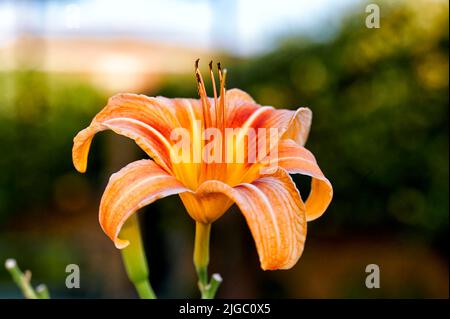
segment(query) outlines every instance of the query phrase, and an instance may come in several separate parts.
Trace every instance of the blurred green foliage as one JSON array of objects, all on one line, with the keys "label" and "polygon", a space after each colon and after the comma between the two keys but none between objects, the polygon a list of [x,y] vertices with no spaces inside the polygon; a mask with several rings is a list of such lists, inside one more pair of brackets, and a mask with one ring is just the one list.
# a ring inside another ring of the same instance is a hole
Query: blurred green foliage
[{"label": "blurred green foliage", "polygon": [[20,72],[0,74],[0,142],[2,154],[0,160],[0,224],[9,215],[20,211],[31,212],[50,208],[56,195],[58,178],[68,172],[72,172],[71,155],[72,139],[80,129],[80,125],[89,123],[96,110],[104,103],[105,97],[90,85],[61,77],[53,76],[30,70],[25,70]]},{"label": "blurred green foliage", "polygon": [[[314,115],[311,133],[306,146],[314,153],[322,169],[333,184],[335,195],[328,213],[323,217],[331,228],[341,231],[350,227],[361,231],[366,228],[404,229],[431,240],[443,240],[448,232],[448,162],[448,2],[401,1],[396,3],[381,2],[381,29],[369,29],[364,26],[365,14],[363,7],[344,21],[342,29],[332,41],[320,42],[296,37],[284,39],[277,50],[254,58],[224,63],[228,70],[228,87],[237,87],[248,91],[258,103],[283,108],[311,107]],[[180,94],[196,96],[191,81],[170,81],[159,93],[169,96]]]},{"label": "blurred green foliage", "polygon": [[[80,208],[86,207],[90,192],[96,183],[103,183],[98,179],[101,171],[95,168],[100,159],[101,151],[90,155],[90,163],[94,168],[88,175],[77,174],[73,167],[71,160],[72,139],[83,125],[87,125],[107,98],[97,89],[82,81],[62,75],[51,75],[37,71],[25,69],[21,71],[0,73],[0,238],[0,262],[14,256],[21,265],[32,268],[34,277],[49,284],[53,293],[57,294],[65,277],[64,267],[75,260],[80,264],[85,265],[85,253],[80,253],[78,245],[70,242],[67,237],[56,238],[55,230],[60,229],[63,234],[65,229],[70,229],[71,225],[56,225],[53,221],[57,214],[65,213],[80,214]],[[6,271],[0,271],[0,277],[5,284],[0,291],[0,295],[6,292],[7,297],[21,297]],[[79,296],[81,292],[71,291],[73,296]]]},{"label": "blurred green foliage", "polygon": [[276,51],[243,64],[231,72],[232,85],[247,88],[259,102],[285,107],[309,106],[313,111],[314,116],[312,129],[307,147],[313,151],[325,173],[333,183],[335,195],[331,209],[333,216],[328,218],[342,226],[386,227],[391,223],[417,227],[431,237],[447,234],[448,228],[448,14],[448,4],[438,3],[433,5],[419,1],[401,6],[384,6],[380,29],[368,29],[363,26],[364,15],[350,17],[345,27],[336,39],[328,43],[306,45],[295,40],[288,41]]}]

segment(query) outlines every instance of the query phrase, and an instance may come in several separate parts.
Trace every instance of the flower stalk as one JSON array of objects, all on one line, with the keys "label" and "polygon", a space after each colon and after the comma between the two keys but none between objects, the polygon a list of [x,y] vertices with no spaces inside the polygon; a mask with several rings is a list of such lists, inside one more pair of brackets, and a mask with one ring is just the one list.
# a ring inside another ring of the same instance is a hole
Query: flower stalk
[{"label": "flower stalk", "polygon": [[21,290],[23,294],[26,299],[39,299],[38,295],[30,283],[31,279],[31,273],[27,270],[24,274],[19,268],[15,259],[7,259],[5,263],[5,267],[10,274],[11,274],[12,278],[17,285]]},{"label": "flower stalk", "polygon": [[195,242],[194,247],[194,263],[195,267],[198,277],[198,285],[201,295],[201,299],[213,299],[222,280],[221,276],[218,274],[213,274],[211,279],[208,283],[208,274],[207,269],[209,262],[209,247],[211,224],[205,224],[200,222],[196,222]]},{"label": "flower stalk", "polygon": [[35,290],[37,295],[39,299],[50,299],[50,294],[46,285],[45,284],[41,284],[37,286]]},{"label": "flower stalk", "polygon": [[132,215],[123,227],[120,234],[130,242],[128,246],[121,250],[123,260],[128,277],[135,287],[140,298],[143,299],[157,299],[149,280],[149,274],[145,252],[141,236],[138,219],[136,215]]}]

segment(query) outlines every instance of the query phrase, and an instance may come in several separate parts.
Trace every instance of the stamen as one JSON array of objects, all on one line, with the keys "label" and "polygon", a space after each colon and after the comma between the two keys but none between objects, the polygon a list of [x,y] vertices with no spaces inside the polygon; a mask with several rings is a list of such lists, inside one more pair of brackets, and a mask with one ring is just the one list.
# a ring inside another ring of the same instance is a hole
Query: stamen
[{"label": "stamen", "polygon": [[222,70],[221,65],[219,62],[217,65],[218,69],[220,84],[220,99],[219,104],[221,116],[222,122],[221,120],[220,126],[223,131],[225,126],[226,112],[226,108],[225,110],[226,102],[225,103],[226,90],[225,86],[227,70],[226,69]]},{"label": "stamen", "polygon": [[[214,100],[215,118],[215,127],[218,127],[218,123],[222,123],[220,122],[219,121],[219,115],[217,93],[216,88],[215,79],[212,66],[213,62],[214,61],[210,61],[209,65],[209,69],[212,83],[213,88]],[[221,122],[221,119],[220,120]]]},{"label": "stamen", "polygon": [[[209,62],[209,69],[213,90],[214,97],[215,127],[221,130],[222,136],[222,150],[221,155],[222,159],[216,178],[221,179],[223,174],[226,174],[228,167],[225,162],[226,156],[225,152],[226,152],[225,142],[226,137],[224,136],[226,116],[226,96],[226,91],[225,84],[227,71],[226,69],[222,70],[220,63],[216,64],[218,68],[220,96],[218,97],[214,74],[213,70],[212,61]],[[211,102],[208,98],[204,82],[199,69],[199,58],[195,62],[195,73],[198,86],[198,91],[202,105],[204,129],[212,127],[212,117]],[[210,169],[212,166],[202,162],[199,179],[210,178],[209,173],[211,173]]]},{"label": "stamen", "polygon": [[[220,62],[217,65],[220,83],[220,99],[218,109],[219,109],[218,113],[220,114],[220,119],[219,126],[223,136],[222,151],[222,161],[225,162],[226,156],[226,146],[225,128],[226,114],[225,105],[226,107],[225,100],[225,94],[226,96],[225,90],[226,70],[222,71],[221,65]],[[225,167],[227,167],[226,163]],[[225,169],[226,172],[226,168]]]},{"label": "stamen", "polygon": [[195,62],[195,72],[198,86],[198,90],[200,98],[202,103],[203,115],[205,124],[205,128],[209,128],[211,124],[210,112],[209,108],[209,104],[203,79],[199,70],[199,60],[198,58]]}]

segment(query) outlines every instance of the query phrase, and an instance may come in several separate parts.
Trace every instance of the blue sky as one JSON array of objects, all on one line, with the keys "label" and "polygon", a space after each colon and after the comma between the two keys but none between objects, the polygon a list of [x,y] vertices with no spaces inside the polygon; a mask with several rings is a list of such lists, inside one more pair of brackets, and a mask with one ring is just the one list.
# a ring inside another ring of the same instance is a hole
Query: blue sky
[{"label": "blue sky", "polygon": [[256,53],[269,47],[281,34],[302,34],[317,37],[332,33],[338,28],[340,19],[350,10],[355,8],[361,0],[225,0],[119,0],[29,1],[0,0],[0,45],[14,38],[19,30],[27,30],[52,36],[88,35],[93,36],[135,36],[178,44],[206,47],[221,47],[237,53],[246,54]]}]

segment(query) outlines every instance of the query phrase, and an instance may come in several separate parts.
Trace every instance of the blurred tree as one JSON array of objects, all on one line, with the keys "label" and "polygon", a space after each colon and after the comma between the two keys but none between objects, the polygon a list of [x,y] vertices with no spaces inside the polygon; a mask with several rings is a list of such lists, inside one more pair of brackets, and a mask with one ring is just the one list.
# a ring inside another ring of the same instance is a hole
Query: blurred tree
[{"label": "blurred tree", "polygon": [[[88,123],[99,107],[104,103],[105,99],[101,93],[86,84],[47,75],[31,70],[0,74],[0,87],[4,88],[0,104],[0,144],[1,148],[0,165],[0,223],[9,215],[22,210],[24,214],[44,210],[53,204],[54,192],[60,177],[73,170],[71,162],[71,140],[80,128],[80,123]],[[93,155],[93,162],[97,161]]]},{"label": "blurred tree", "polygon": [[[293,37],[283,40],[279,47],[268,54],[245,60],[232,60],[226,64],[229,71],[229,87],[238,87],[248,91],[259,103],[285,108],[310,107],[314,114],[312,130],[307,146],[313,151],[326,175],[333,182],[335,197],[328,212],[321,221],[323,231],[345,231],[349,229],[363,231],[370,228],[404,230],[423,239],[432,240],[446,252],[447,241],[443,241],[448,231],[448,21],[448,3],[444,1],[399,1],[397,2],[379,2],[382,15],[380,29],[369,29],[364,26],[365,14],[363,7],[345,20],[341,30],[333,40],[320,44],[309,39]],[[195,96],[195,89],[188,89],[187,85],[194,87],[192,81],[170,81],[159,93],[170,96]]]},{"label": "blurred tree", "polygon": [[382,19],[380,29],[364,28],[364,9],[349,17],[338,36],[331,42],[321,44],[289,39],[272,53],[241,64],[229,73],[232,86],[247,88],[259,102],[281,106],[309,106],[315,115],[308,146],[317,157],[321,166],[334,185],[335,195],[329,214],[325,218],[329,223],[343,227],[403,227],[436,240],[446,236],[448,227],[448,2],[413,1],[397,3],[381,2]]}]

